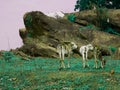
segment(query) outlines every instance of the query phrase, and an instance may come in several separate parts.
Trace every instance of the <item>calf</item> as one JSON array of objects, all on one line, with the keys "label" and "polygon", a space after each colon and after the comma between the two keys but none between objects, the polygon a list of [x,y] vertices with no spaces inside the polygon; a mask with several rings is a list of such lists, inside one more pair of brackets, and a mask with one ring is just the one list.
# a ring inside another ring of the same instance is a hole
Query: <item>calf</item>
[{"label": "calf", "polygon": [[88,44],[88,45],[81,46],[79,50],[80,54],[82,55],[83,67],[84,69],[86,65],[86,62],[88,67],[89,67],[88,60],[88,52],[89,50],[93,50],[93,48],[92,44]]},{"label": "calf", "polygon": [[106,62],[102,55],[102,49],[97,46],[95,46],[94,49],[94,61],[95,59],[94,67],[97,68],[98,68],[98,64],[100,60],[101,68],[105,68],[104,67],[106,63]]},{"label": "calf", "polygon": [[70,68],[70,56],[72,52],[72,50],[76,49],[77,47],[77,45],[73,42],[64,42],[60,44],[57,46],[57,51],[59,55],[60,61],[60,68],[65,68],[64,59],[66,53],[68,56],[68,68]]}]

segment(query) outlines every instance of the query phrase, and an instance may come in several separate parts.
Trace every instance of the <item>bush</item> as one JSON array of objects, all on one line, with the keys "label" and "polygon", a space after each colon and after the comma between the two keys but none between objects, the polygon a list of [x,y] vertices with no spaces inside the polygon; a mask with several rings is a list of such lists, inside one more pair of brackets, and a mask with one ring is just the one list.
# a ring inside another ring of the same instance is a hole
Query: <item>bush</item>
[{"label": "bush", "polygon": [[113,52],[111,53],[116,53],[114,52],[118,49],[116,47],[110,46],[109,45],[109,49]]},{"label": "bush", "polygon": [[27,27],[31,27],[32,23],[31,20],[32,22],[32,16],[31,15],[27,15],[25,19],[24,20],[25,26]]},{"label": "bush", "polygon": [[29,30],[27,34],[28,37],[32,37],[33,35],[33,30]]},{"label": "bush", "polygon": [[109,27],[104,30],[104,31],[111,34],[119,35],[120,37],[120,33],[116,32],[115,30],[110,27]]},{"label": "bush", "polygon": [[98,28],[91,24],[87,24],[89,25],[79,28],[79,30],[84,30],[89,29],[94,30],[98,30]]},{"label": "bush", "polygon": [[67,19],[72,22],[75,22],[76,17],[75,14],[71,14],[67,16]]},{"label": "bush", "polygon": [[108,28],[108,22],[107,21],[108,15],[107,11],[108,12],[106,8],[99,8],[99,6],[96,10],[96,14],[97,16],[96,21],[97,21],[96,25],[102,29],[100,30],[104,30],[107,26]]},{"label": "bush", "polygon": [[3,56],[5,60],[11,60],[14,56],[14,54],[13,53],[8,51],[4,51],[3,53],[2,51],[2,56]]},{"label": "bush", "polygon": [[116,33],[115,30],[111,28],[111,24],[107,21],[108,17],[108,12],[107,8],[99,8],[99,6],[96,10],[96,14],[97,16],[96,21],[97,21],[96,25],[101,28],[101,32],[102,31],[113,34],[118,35],[120,36],[120,35],[117,31]]}]

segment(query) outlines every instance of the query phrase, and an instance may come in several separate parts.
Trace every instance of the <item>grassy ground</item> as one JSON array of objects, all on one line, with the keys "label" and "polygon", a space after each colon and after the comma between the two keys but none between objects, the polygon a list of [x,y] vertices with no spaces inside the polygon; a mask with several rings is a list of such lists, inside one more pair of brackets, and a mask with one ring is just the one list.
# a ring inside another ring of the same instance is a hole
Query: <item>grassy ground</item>
[{"label": "grassy ground", "polygon": [[[107,60],[107,63],[104,69],[99,68],[97,69],[93,68],[93,64],[94,62],[93,60],[89,60],[90,67],[88,68],[83,69],[82,66],[82,62],[80,58],[71,58],[71,68],[67,69],[67,68],[63,70],[59,71],[59,60],[50,58],[34,58],[29,61],[22,60],[21,57],[17,57],[13,56],[11,59],[7,60],[1,58],[0,63],[0,90],[120,90],[119,88],[120,86],[120,60]],[[110,74],[111,70],[114,70],[115,73],[112,75]],[[65,60],[65,63],[67,63],[67,60]]]}]

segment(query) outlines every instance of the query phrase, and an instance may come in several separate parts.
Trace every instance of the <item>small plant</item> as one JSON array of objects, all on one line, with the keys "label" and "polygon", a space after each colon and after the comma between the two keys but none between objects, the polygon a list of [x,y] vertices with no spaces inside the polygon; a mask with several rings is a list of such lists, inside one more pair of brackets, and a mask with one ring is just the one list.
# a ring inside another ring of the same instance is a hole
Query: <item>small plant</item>
[{"label": "small plant", "polygon": [[108,20],[109,20],[109,19],[108,15],[109,17],[108,13],[108,9],[106,8],[101,8],[97,7],[96,12],[97,17],[96,20],[96,25],[101,28],[101,32],[102,31],[113,34],[118,35],[120,36],[120,33],[116,32],[115,30],[111,28],[111,25]]},{"label": "small plant", "polygon": [[67,19],[72,22],[75,22],[76,17],[75,14],[71,14],[67,16]]},{"label": "small plant", "polygon": [[74,82],[75,85],[78,86],[82,84],[81,79],[82,78],[76,78]]},{"label": "small plant", "polygon": [[114,52],[118,49],[116,47],[110,46],[109,45],[109,49],[113,52],[111,53],[116,53]]},{"label": "small plant", "polygon": [[108,10],[105,8],[101,8],[97,7],[96,12],[97,17],[96,20],[97,21],[96,25],[102,29],[100,30],[105,30],[106,28],[106,26],[107,28],[109,23],[107,22],[108,16]]},{"label": "small plant", "polygon": [[88,85],[84,85],[86,86],[83,86],[82,90],[89,90],[89,86]]},{"label": "small plant", "polygon": [[27,36],[30,37],[32,37],[33,32],[34,31],[30,29],[28,32]]},{"label": "small plant", "polygon": [[89,25],[79,28],[79,30],[84,30],[89,29],[94,30],[98,30],[98,28],[97,28],[93,25],[91,24],[87,24]]},{"label": "small plant", "polygon": [[27,18],[26,16],[24,23],[25,21],[25,25],[28,27],[31,27],[32,23],[31,24],[32,18],[32,16],[31,15],[27,15]]},{"label": "small plant", "polygon": [[106,90],[104,86],[100,86],[99,88],[98,86],[98,90]]},{"label": "small plant", "polygon": [[14,56],[14,54],[13,53],[8,51],[4,51],[3,53],[2,51],[2,56],[3,56],[5,60],[11,60]]},{"label": "small plant", "polygon": [[110,27],[109,27],[104,30],[104,31],[111,34],[119,35],[120,37],[120,33],[116,32],[115,30]]}]

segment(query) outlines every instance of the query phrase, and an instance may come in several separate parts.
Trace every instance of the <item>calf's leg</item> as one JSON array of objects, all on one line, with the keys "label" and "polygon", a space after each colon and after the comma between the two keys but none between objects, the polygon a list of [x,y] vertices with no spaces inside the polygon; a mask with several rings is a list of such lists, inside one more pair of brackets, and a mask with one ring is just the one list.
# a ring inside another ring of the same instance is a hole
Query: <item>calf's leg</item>
[{"label": "calf's leg", "polygon": [[96,55],[94,55],[94,59],[95,63],[94,61],[94,67],[97,68],[98,68],[98,61]]},{"label": "calf's leg", "polygon": [[88,52],[86,52],[86,63],[89,68],[88,59]]},{"label": "calf's leg", "polygon": [[63,51],[62,54],[61,65],[64,69],[65,68],[64,59],[65,53]]},{"label": "calf's leg", "polygon": [[68,68],[70,68],[70,52],[68,55]]},{"label": "calf's leg", "polygon": [[85,57],[83,52],[82,55],[82,56],[83,68],[85,68]]}]

